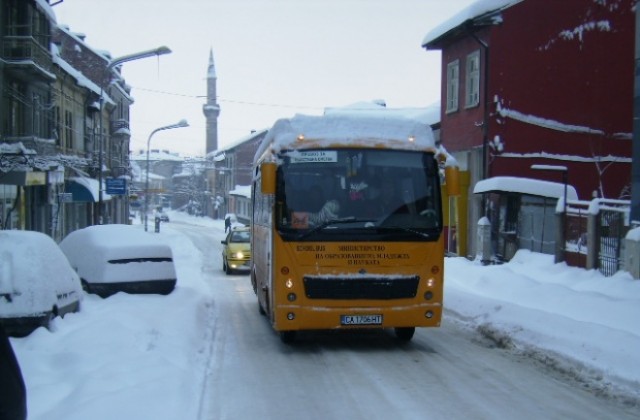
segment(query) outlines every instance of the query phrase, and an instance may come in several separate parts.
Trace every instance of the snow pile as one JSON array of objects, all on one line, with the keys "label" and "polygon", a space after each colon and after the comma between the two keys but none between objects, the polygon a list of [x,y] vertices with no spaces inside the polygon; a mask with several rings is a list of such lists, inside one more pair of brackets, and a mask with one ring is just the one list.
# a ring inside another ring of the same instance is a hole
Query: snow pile
[{"label": "snow pile", "polygon": [[[27,388],[29,420],[48,419],[198,419],[200,394],[212,339],[211,334],[213,297],[202,275],[203,256],[184,235],[163,226],[162,240],[171,242],[179,281],[175,290],[170,295],[129,295],[120,293],[105,299],[86,293],[81,312],[54,319],[51,332],[41,327],[28,337],[11,340],[20,363]],[[171,217],[180,220],[178,214]]]},{"label": "snow pile", "polygon": [[[210,275],[203,272],[204,263],[211,260],[210,252],[205,257],[181,231],[194,232],[194,226],[165,225],[157,236],[171,244],[178,273],[178,285],[169,296],[117,294],[107,299],[86,295],[81,312],[54,320],[52,332],[41,328],[25,338],[11,340],[23,370],[28,393],[28,409],[30,420],[59,419],[189,419],[199,418],[204,380],[208,374],[207,363],[213,346],[225,338],[216,336],[216,315]],[[620,392],[640,402],[640,283],[623,271],[607,279],[599,273],[553,263],[551,256],[520,250],[509,264],[486,266],[461,258],[447,258],[445,262],[445,325],[455,322],[480,331],[500,345],[517,350],[560,368],[603,392]],[[172,212],[171,221],[206,227],[224,237],[224,222]],[[414,341],[424,332],[418,330]]]},{"label": "snow pile", "polygon": [[503,345],[516,347],[529,354],[554,363],[584,381],[594,382],[594,386],[606,389],[613,383],[625,393],[640,397],[640,357],[637,351],[640,347],[640,281],[634,280],[627,272],[619,272],[611,277],[605,277],[595,270],[586,270],[553,263],[553,256],[520,250],[508,264],[487,266],[461,258],[447,259],[445,275],[446,288],[444,305],[449,314],[482,331]]}]

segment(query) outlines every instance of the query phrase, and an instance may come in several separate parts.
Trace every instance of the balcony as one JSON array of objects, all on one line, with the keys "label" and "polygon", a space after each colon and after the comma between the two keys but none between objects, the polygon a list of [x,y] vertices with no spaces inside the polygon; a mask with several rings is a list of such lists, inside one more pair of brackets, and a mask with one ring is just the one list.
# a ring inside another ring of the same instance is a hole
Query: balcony
[{"label": "balcony", "polygon": [[123,137],[130,137],[131,135],[129,124],[129,121],[121,119],[111,121],[111,132],[112,136],[120,138]]},{"label": "balcony", "polygon": [[6,62],[8,70],[17,69],[17,75],[24,71],[33,76],[42,77],[53,80],[55,80],[55,75],[51,72],[52,64],[52,59],[49,51],[38,43],[32,36],[4,36],[2,39],[2,48],[0,52],[0,58]]}]

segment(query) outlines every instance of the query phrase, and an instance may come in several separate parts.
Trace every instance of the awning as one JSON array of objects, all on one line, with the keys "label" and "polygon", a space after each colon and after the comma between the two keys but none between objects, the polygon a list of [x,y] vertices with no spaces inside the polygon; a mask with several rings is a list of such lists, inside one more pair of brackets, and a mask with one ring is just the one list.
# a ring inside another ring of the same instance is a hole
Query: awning
[{"label": "awning", "polygon": [[[565,185],[562,183],[517,177],[498,176],[476,182],[473,193],[477,194],[494,192],[499,193],[510,192],[552,198],[559,198],[564,197],[564,189]],[[573,186],[567,184],[567,200],[578,200],[577,192]]]},{"label": "awning", "polygon": [[[69,177],[65,183],[65,191],[72,194],[73,202],[99,202],[99,181],[95,179],[86,177]],[[104,182],[103,187],[102,200],[106,201],[111,199],[111,196],[104,191]]]}]

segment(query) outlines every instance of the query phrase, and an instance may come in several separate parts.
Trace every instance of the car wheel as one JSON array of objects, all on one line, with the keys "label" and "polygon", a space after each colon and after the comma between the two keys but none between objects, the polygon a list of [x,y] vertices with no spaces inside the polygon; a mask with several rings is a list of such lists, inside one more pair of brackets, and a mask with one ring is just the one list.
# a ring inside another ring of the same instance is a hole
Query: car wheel
[{"label": "car wheel", "polygon": [[402,327],[400,328],[395,328],[395,333],[397,338],[402,341],[410,341],[412,338],[415,332],[415,327]]},{"label": "car wheel", "polygon": [[81,280],[81,285],[83,290],[87,293],[91,293],[91,289],[90,286],[86,280],[82,279]]},{"label": "car wheel", "polygon": [[225,259],[224,265],[223,263],[225,272],[228,275],[232,273],[232,271],[228,263]]}]

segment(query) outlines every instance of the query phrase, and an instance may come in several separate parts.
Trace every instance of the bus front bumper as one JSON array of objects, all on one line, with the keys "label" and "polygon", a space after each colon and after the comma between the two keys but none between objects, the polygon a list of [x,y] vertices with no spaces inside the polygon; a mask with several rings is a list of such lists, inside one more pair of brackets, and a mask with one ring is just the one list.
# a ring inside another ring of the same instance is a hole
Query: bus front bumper
[{"label": "bus front bumper", "polygon": [[274,328],[279,331],[330,329],[363,328],[427,327],[440,327],[442,312],[442,305],[438,303],[427,303],[404,306],[335,307],[319,306],[281,305],[276,307]]}]

